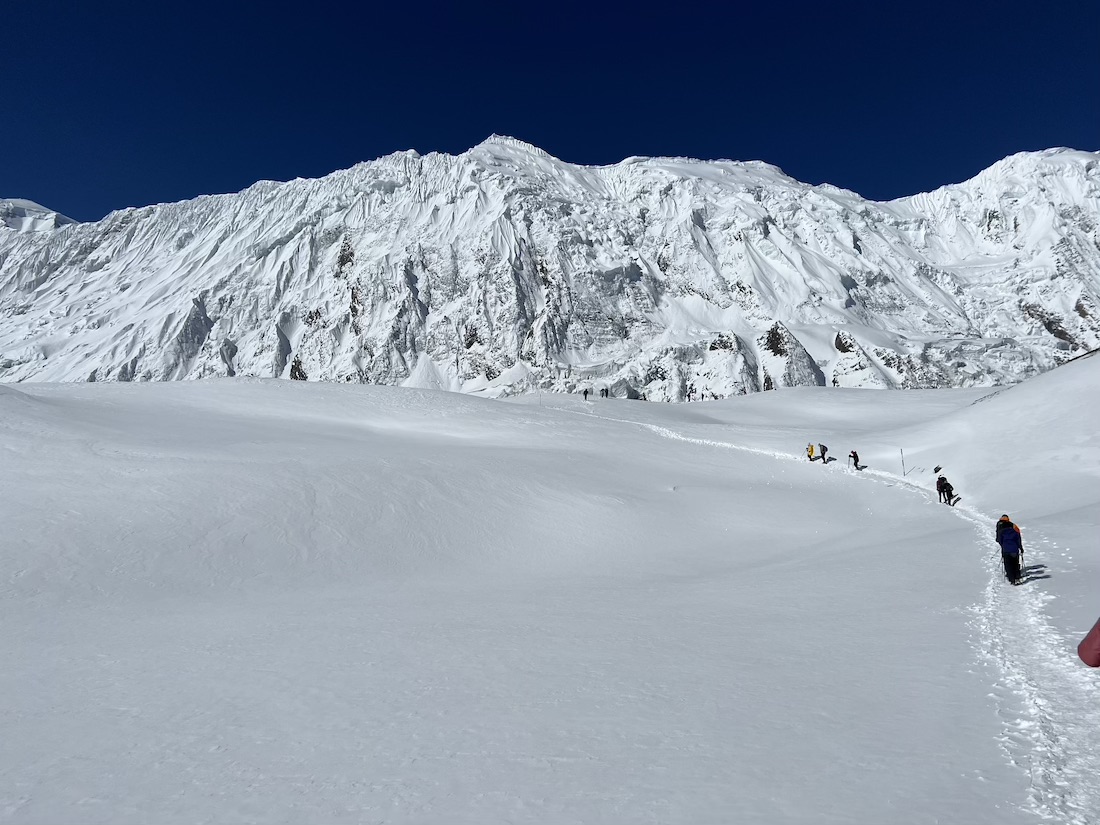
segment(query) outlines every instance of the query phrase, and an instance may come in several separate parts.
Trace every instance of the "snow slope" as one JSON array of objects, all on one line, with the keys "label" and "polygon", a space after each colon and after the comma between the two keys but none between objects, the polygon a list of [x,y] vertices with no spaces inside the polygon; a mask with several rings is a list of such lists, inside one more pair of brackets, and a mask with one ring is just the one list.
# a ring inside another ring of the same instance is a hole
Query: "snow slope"
[{"label": "snow slope", "polygon": [[[697,404],[654,404],[545,395],[508,402],[412,389],[273,381],[0,386],[0,516],[7,536],[1,562],[0,821],[19,823],[362,821],[395,822],[1097,822],[1097,674],[1078,665],[1072,647],[1098,613],[1093,513],[1100,498],[1094,407],[1100,359],[1086,358],[990,397],[979,389],[893,393],[805,388]],[[1015,589],[998,580],[990,537],[994,518],[1007,509],[1024,530],[1031,581]],[[955,510],[935,503],[932,463],[943,464],[964,498]],[[825,441],[840,460],[824,466],[801,455],[808,439]],[[847,471],[842,456],[857,447],[868,469]]]},{"label": "snow slope", "polygon": [[129,381],[227,376],[290,377],[451,389],[495,395],[598,384],[655,400],[724,397],[777,386],[960,387],[1011,384],[1100,345],[1100,155],[1064,149],[1013,155],[964,183],[888,203],[875,203],[835,187],[802,184],[765,163],[634,157],[604,168],[569,165],[522,141],[495,136],[459,156],[402,152],[318,179],[259,183],[240,193],[115,212],[98,222],[33,233],[0,228],[0,380]]}]

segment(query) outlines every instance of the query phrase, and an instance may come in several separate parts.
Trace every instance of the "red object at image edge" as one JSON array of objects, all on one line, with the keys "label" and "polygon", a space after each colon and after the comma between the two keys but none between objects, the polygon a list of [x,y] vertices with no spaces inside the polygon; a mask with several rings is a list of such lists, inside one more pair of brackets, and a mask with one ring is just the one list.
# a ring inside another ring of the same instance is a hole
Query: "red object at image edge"
[{"label": "red object at image edge", "polygon": [[1100,667],[1100,620],[1098,620],[1086,637],[1081,642],[1078,647],[1078,655],[1085,664],[1091,667]]}]

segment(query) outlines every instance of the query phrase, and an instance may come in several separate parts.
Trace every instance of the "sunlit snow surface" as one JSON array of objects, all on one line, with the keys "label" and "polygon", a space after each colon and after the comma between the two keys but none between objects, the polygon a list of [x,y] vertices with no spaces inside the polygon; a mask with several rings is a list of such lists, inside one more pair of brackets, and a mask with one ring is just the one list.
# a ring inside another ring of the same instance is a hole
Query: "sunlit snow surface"
[{"label": "sunlit snow surface", "polygon": [[[794,389],[705,404],[663,404],[549,395],[508,402],[420,390],[275,381],[0,387],[0,519],[5,527],[0,574],[0,821],[23,823],[237,822],[1086,823],[1100,820],[1100,675],[1078,663],[1072,648],[1100,613],[1095,513],[1100,500],[1100,442],[1094,425],[1100,358],[1086,358],[1009,390],[874,391]],[[1019,589],[1001,581],[991,532],[1002,511],[1021,524],[1032,577]],[[933,466],[942,465],[964,499],[954,510],[935,502]],[[805,460],[806,441],[826,442],[836,462]],[[845,466],[853,447],[867,466],[860,474]]]}]

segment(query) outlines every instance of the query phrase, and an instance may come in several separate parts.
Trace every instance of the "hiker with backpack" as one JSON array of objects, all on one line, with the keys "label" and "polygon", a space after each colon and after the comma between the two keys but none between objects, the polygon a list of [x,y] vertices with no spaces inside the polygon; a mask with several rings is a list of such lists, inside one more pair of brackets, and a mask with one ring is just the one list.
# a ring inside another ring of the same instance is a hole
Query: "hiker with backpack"
[{"label": "hiker with backpack", "polygon": [[808,443],[806,451],[808,458],[811,462],[815,460],[815,452],[813,443]]},{"label": "hiker with backpack", "polygon": [[857,471],[861,469],[859,462],[859,456],[857,451],[853,449],[849,454],[849,458],[852,464]]},{"label": "hiker with backpack", "polygon": [[1004,514],[997,522],[995,530],[995,538],[1001,550],[1002,560],[1006,579],[1013,585],[1019,585],[1022,581],[1021,565],[1022,551],[1022,537],[1019,527],[1012,523],[1008,515]]},{"label": "hiker with backpack", "polygon": [[939,500],[942,504],[945,500],[944,496],[945,486],[947,482],[945,476],[941,475],[937,478],[936,487]]},{"label": "hiker with backpack", "polygon": [[827,448],[823,443],[818,445],[820,451],[821,459],[823,464],[828,464],[827,452]]},{"label": "hiker with backpack", "polygon": [[957,500],[955,497],[953,487],[950,482],[944,478],[943,485],[943,499],[945,503],[954,506]]}]

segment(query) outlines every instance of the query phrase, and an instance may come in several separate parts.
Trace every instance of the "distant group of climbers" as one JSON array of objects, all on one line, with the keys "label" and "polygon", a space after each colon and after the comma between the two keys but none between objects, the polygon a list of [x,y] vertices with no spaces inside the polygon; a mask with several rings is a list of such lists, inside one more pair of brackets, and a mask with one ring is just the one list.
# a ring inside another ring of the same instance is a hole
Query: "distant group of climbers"
[{"label": "distant group of climbers", "polygon": [[[996,526],[995,537],[1001,549],[1003,565],[1006,579],[1014,585],[1020,584],[1023,580],[1021,563],[1022,549],[1022,540],[1019,528],[1013,524],[1007,515],[1002,515]],[[943,474],[937,476],[936,487],[940,502],[953,506],[960,500],[962,496],[956,496],[952,485]],[[814,461],[820,458],[823,463],[828,463],[828,448],[823,444],[815,444],[811,442],[807,444],[806,453],[809,460]],[[858,470],[864,469],[859,462],[859,456],[856,450],[849,452],[849,462]]]},{"label": "distant group of climbers", "polygon": [[[820,458],[823,464],[829,463],[832,459],[828,458],[828,449],[826,445],[820,443],[816,445],[808,442],[806,450],[807,457],[811,462]],[[857,470],[863,469],[859,462],[859,456],[857,450],[852,450],[848,455],[849,464]]]},{"label": "distant group of climbers", "polygon": [[[1043,566],[1028,568],[1023,567],[1023,544],[1021,530],[1010,518],[1008,514],[1003,514],[995,524],[994,537],[1000,551],[1004,577],[1013,587],[1025,583],[1030,575],[1043,571]],[[1089,667],[1100,667],[1100,620],[1095,625],[1078,646],[1078,656]],[[954,488],[945,475],[939,474],[936,481],[936,487],[940,502],[953,506],[962,498],[955,495]],[[828,449],[824,444],[807,443],[806,454],[810,461],[821,459],[823,464],[829,462]],[[855,449],[849,453],[849,461],[858,470],[864,469],[859,462],[859,455]],[[937,466],[934,471],[938,472],[941,468]]]},{"label": "distant group of climbers", "polygon": [[[1013,523],[1007,514],[1003,514],[996,523],[994,536],[1000,551],[1005,579],[1013,586],[1026,582],[1027,569],[1022,565],[1023,550],[1022,535],[1019,527]],[[1079,657],[1090,667],[1100,667],[1100,620],[1078,646]],[[945,475],[937,475],[936,486],[939,502],[954,506],[962,497],[955,495],[954,488]],[[811,463],[819,458],[823,464],[829,463],[828,448],[822,443],[815,444],[807,443],[806,454]],[[850,463],[857,471],[862,469],[858,452],[852,449],[848,457]],[[600,388],[600,398],[610,398],[608,388]],[[584,401],[588,400],[590,390],[586,387],[583,391]],[[941,468],[937,466],[934,471],[938,472]]]}]

